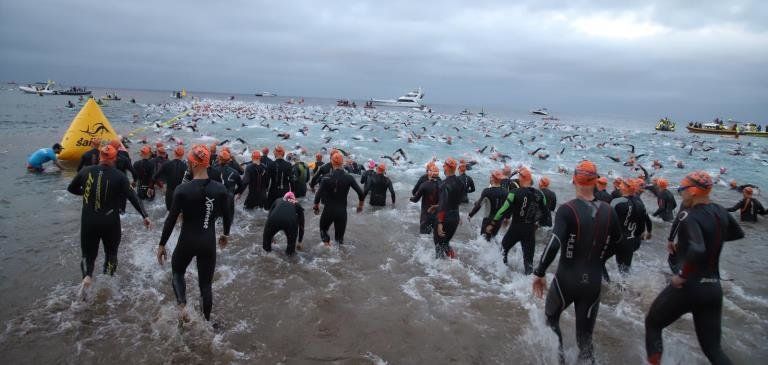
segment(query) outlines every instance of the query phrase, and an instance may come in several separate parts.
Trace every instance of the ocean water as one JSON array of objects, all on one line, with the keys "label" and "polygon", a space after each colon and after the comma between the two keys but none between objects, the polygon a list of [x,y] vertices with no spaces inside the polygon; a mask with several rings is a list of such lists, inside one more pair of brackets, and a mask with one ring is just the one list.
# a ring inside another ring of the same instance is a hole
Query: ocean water
[{"label": "ocean water", "polygon": [[[267,98],[239,95],[230,102],[227,95],[198,94],[200,101],[170,99],[170,92],[118,90],[124,101],[108,101],[103,110],[116,129],[136,142],[130,152],[135,159],[138,142],[181,138],[185,144],[228,140],[241,161],[250,157],[250,150],[279,143],[296,152],[306,151],[305,162],[323,148],[341,147],[363,164],[369,157],[378,161],[402,147],[408,160],[387,161],[398,199],[395,207],[367,208],[355,215],[351,196],[345,246],[326,249],[319,240],[318,220],[304,200],[308,220],[303,250],[294,258],[286,258],[282,236],[274,253],[266,254],[260,249],[265,212],[246,212],[238,204],[229,247],[219,251],[214,284],[214,329],[196,314],[190,324],[178,328],[169,265],[158,266],[154,255],[165,213],[162,198],[146,205],[155,227],[148,231],[142,227],[140,217],[130,206],[124,218],[117,276],[97,275],[92,297],[83,304],[76,295],[80,280],[80,198],[65,192],[74,169],[29,175],[24,167],[27,154],[58,141],[79,109],[66,109],[63,104],[76,97],[24,95],[5,84],[0,92],[0,291],[0,352],[7,363],[304,363],[327,362],[348,364],[471,363],[556,363],[556,337],[545,325],[544,302],[531,296],[531,277],[522,275],[522,255],[517,246],[510,252],[509,265],[502,264],[498,242],[489,243],[477,235],[480,218],[465,220],[469,205],[462,206],[463,222],[451,244],[458,250],[458,260],[435,261],[432,237],[418,234],[419,205],[407,201],[410,190],[429,159],[462,158],[478,162],[470,172],[479,190],[469,197],[473,201],[487,184],[490,171],[506,164],[531,166],[535,177],[548,176],[560,203],[573,198],[568,176],[557,172],[561,168],[571,169],[582,157],[595,160],[601,173],[610,176],[635,176],[638,172],[623,165],[633,145],[640,162],[650,171],[675,183],[689,170],[704,169],[717,176],[722,166],[727,169],[713,192],[714,200],[728,207],[739,200],[740,194],[727,188],[728,180],[764,185],[768,170],[768,140],[653,132],[654,122],[576,116],[554,122],[544,122],[523,112],[486,110],[488,118],[459,116],[460,106],[435,106],[432,114],[400,109],[377,108],[373,110],[337,108],[333,100],[306,98],[304,105],[287,105],[285,97]],[[654,235],[636,254],[631,277],[604,285],[594,339],[599,364],[642,363],[645,357],[643,319],[651,303],[668,281],[665,241],[670,225],[654,218]],[[723,345],[735,363],[765,363],[768,358],[768,286],[765,282],[766,219],[756,224],[742,224],[748,237],[725,245],[720,263],[724,280]],[[665,330],[665,363],[706,363],[697,342],[690,314]],[[576,361],[573,311],[569,308],[561,319],[568,361]],[[159,128],[154,125],[194,106],[199,111],[180,120],[185,125],[196,124],[196,130]],[[197,307],[197,272],[193,264],[187,272],[189,305]],[[549,233],[537,233],[537,259]],[[530,153],[537,149],[550,155],[545,161]],[[653,211],[657,203],[645,193],[646,206]],[[665,167],[655,172],[649,164],[658,159]],[[179,235],[176,230],[168,244],[172,251]],[[686,169],[675,169],[676,160],[683,160]],[[618,279],[614,261],[607,268]],[[286,131],[291,139],[276,137]]]}]

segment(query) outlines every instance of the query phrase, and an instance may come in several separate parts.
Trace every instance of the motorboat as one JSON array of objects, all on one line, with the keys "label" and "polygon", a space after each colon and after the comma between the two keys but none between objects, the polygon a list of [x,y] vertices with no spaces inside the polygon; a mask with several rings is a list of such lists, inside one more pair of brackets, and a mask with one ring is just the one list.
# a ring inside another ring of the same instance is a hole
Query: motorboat
[{"label": "motorboat", "polygon": [[111,94],[107,93],[102,99],[105,100],[109,100],[118,101],[122,99],[115,93]]},{"label": "motorboat", "polygon": [[92,91],[88,90],[85,88],[73,87],[68,88],[70,89],[64,90],[55,91],[55,94],[60,95],[91,95]]},{"label": "motorboat", "polygon": [[372,105],[382,106],[399,107],[415,107],[417,108],[422,106],[422,100],[424,96],[423,90],[419,87],[418,89],[411,91],[395,100],[391,99],[371,99]]},{"label": "motorboat", "polygon": [[42,83],[38,83],[33,86],[31,83],[26,86],[19,86],[20,90],[26,93],[37,94],[41,95],[46,94],[52,95],[57,92],[53,89],[54,82],[50,80],[42,86]]},{"label": "motorboat", "polygon": [[473,114],[467,109],[462,110],[459,114],[461,116],[470,116]]},{"label": "motorboat", "polygon": [[754,123],[747,123],[740,125],[734,122],[730,127],[726,127],[724,123],[716,119],[716,122],[704,123],[691,123],[686,127],[690,133],[698,133],[711,134],[735,136],[747,136],[768,137],[768,131],[761,130],[760,126]]},{"label": "motorboat", "polygon": [[655,128],[658,131],[669,131],[674,132],[675,130],[675,123],[668,118],[662,118],[664,119],[660,119]]},{"label": "motorboat", "polygon": [[549,115],[547,108],[539,108],[535,110],[532,110],[530,113],[534,115],[547,116]]},{"label": "motorboat", "polygon": [[268,92],[261,92],[259,93],[255,93],[255,96],[260,97],[273,97],[278,96],[274,93]]},{"label": "motorboat", "polygon": [[337,100],[337,106],[342,107],[347,107],[356,108],[356,103],[347,99],[341,99]]}]

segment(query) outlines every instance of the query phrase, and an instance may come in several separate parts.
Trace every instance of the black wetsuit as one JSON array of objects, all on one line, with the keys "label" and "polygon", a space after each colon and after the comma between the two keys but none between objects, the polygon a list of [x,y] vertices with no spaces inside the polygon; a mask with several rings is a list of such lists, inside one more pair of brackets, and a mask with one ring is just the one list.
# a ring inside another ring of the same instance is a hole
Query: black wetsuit
[{"label": "black wetsuit", "polygon": [[594,192],[594,197],[599,200],[607,203],[610,204],[613,199],[613,197],[605,190],[597,190],[597,188]]},{"label": "black wetsuit", "polygon": [[581,359],[594,359],[592,335],[599,306],[603,260],[606,250],[621,240],[621,228],[614,210],[606,203],[596,200],[589,202],[579,199],[574,199],[562,205],[557,209],[551,238],[542,254],[538,265],[533,274],[543,278],[548,267],[560,250],[560,258],[557,270],[548,291],[545,310],[548,324],[559,337],[561,362],[563,357],[562,346],[562,337],[559,324],[560,314],[573,302],[575,306],[576,337]]},{"label": "black wetsuit", "polygon": [[256,207],[264,207],[266,202],[266,193],[268,186],[268,178],[267,173],[263,165],[252,163],[246,167],[243,179],[243,185],[248,187],[248,194],[245,200],[244,205],[245,209],[252,209]]},{"label": "black wetsuit", "polygon": [[121,228],[119,210],[123,201],[129,199],[134,207],[145,218],[147,214],[135,193],[130,187],[127,177],[115,168],[103,165],[93,165],[84,168],[74,177],[67,189],[71,194],[82,195],[81,232],[81,269],[83,277],[88,276],[93,276],[94,265],[98,252],[100,240],[104,243],[105,259],[103,272],[113,275],[117,266],[117,253],[121,238]]},{"label": "black wetsuit", "polygon": [[652,215],[655,217],[659,217],[667,222],[671,222],[674,218],[674,209],[678,206],[673,195],[669,190],[665,189],[665,190],[656,192],[658,208]]},{"label": "black wetsuit", "polygon": [[85,153],[81,156],[81,160],[77,168],[78,173],[82,168],[89,166],[96,165],[99,163],[99,155],[100,153],[98,148],[93,148]]},{"label": "black wetsuit", "polygon": [[439,188],[441,180],[438,178],[427,180],[421,183],[414,193],[414,196],[410,198],[410,202],[417,202],[421,199],[420,230],[420,234],[427,234],[432,233],[436,224],[436,212],[429,213],[430,207],[438,205],[440,192]]},{"label": "black wetsuit", "polygon": [[269,187],[266,207],[270,207],[274,201],[283,197],[286,192],[293,191],[293,178],[292,165],[288,162],[281,158],[273,161],[269,169],[267,170],[269,178]]},{"label": "black wetsuit", "polygon": [[[631,196],[623,196],[612,201],[611,206],[615,211],[622,229],[622,240],[610,250],[604,259],[607,261],[611,256],[615,255],[619,272],[625,274],[629,272],[631,265],[634,252],[640,247],[641,239],[642,234],[646,231],[646,222],[648,215],[643,205],[639,204],[639,197]],[[608,280],[606,271],[606,279]]]},{"label": "black wetsuit", "polygon": [[325,165],[326,164],[322,161],[316,161],[314,166],[311,172],[312,175],[314,176],[323,165]]},{"label": "black wetsuit", "polygon": [[221,175],[221,181],[227,190],[229,198],[228,207],[232,216],[234,216],[234,196],[243,192],[246,187],[242,182],[242,180],[238,172],[227,164],[228,165],[222,165],[216,166]]},{"label": "black wetsuit", "polygon": [[159,170],[155,172],[153,180],[158,181],[158,180],[165,181],[166,185],[165,198],[165,204],[168,211],[171,209],[173,196],[175,188],[183,182],[184,176],[188,168],[186,162],[180,159],[174,159],[162,164]]},{"label": "black wetsuit", "polygon": [[764,215],[768,214],[766,210],[759,201],[753,198],[744,198],[732,207],[727,209],[727,211],[732,212],[739,210],[740,212],[740,217],[741,221],[746,222],[757,222],[758,220],[757,215]]},{"label": "black wetsuit", "polygon": [[517,242],[521,242],[524,264],[524,271],[527,276],[533,272],[533,258],[535,250],[535,232],[538,224],[547,226],[552,224],[545,196],[539,191],[532,187],[522,187],[509,192],[502,207],[495,213],[493,225],[498,226],[502,218],[511,217],[511,223],[502,240],[503,254],[503,262],[507,263],[508,252]]},{"label": "black wetsuit", "polygon": [[316,172],[313,175],[310,181],[310,186],[313,190],[318,183],[320,183],[323,178],[330,173],[332,169],[332,165],[329,163],[327,164],[323,164],[321,167],[317,168]]},{"label": "black wetsuit", "polygon": [[215,222],[218,217],[223,217],[224,235],[228,235],[232,221],[232,217],[227,207],[229,197],[224,185],[210,179],[196,179],[178,186],[175,190],[171,209],[164,224],[160,244],[164,247],[172,232],[179,214],[183,215],[180,236],[171,258],[172,270],[172,283],[178,304],[186,304],[186,287],[185,276],[186,270],[192,259],[196,258],[199,285],[202,299],[202,310],[206,319],[210,321],[210,314],[212,307],[212,284],[216,260],[216,247]]},{"label": "black wetsuit", "polygon": [[519,188],[519,180],[510,178],[505,178],[500,182],[500,186],[503,188],[508,192],[509,192],[515,189]]},{"label": "black wetsuit", "polygon": [[319,221],[321,238],[323,242],[330,242],[329,228],[333,223],[335,232],[334,238],[339,244],[343,244],[344,235],[347,221],[347,196],[351,187],[356,192],[360,201],[364,200],[363,192],[353,176],[347,173],[342,169],[334,169],[326,178],[321,181],[320,186],[314,200],[314,204],[319,204],[322,200],[324,207]]},{"label": "black wetsuit", "polygon": [[298,235],[298,241],[302,243],[304,234],[304,210],[299,203],[294,204],[279,198],[273,203],[266,221],[263,233],[263,249],[269,253],[272,249],[272,242],[275,235],[281,230],[285,233],[287,240],[286,254],[290,255],[294,254]]},{"label": "black wetsuit", "polygon": [[307,183],[309,179],[309,170],[306,164],[300,161],[295,163],[292,169],[293,173],[293,190],[296,197],[298,198],[306,196],[307,190]]},{"label": "black wetsuit", "polygon": [[227,165],[229,167],[236,171],[237,171],[238,174],[242,175],[244,172],[244,170],[240,163],[238,163],[234,156],[232,156]]},{"label": "black wetsuit", "polygon": [[420,176],[416,183],[412,189],[412,196],[415,196],[417,192],[420,188],[421,184],[426,181],[430,179],[429,178],[427,174],[423,174],[425,175]]},{"label": "black wetsuit", "polygon": [[[117,154],[117,158],[115,164],[115,168],[120,171],[127,176],[129,171],[134,182],[137,178],[137,174],[133,167],[130,156],[128,152],[123,150],[118,150]],[[123,198],[120,205],[120,214],[125,213],[127,198]]]},{"label": "black wetsuit", "polygon": [[[436,224],[433,233],[433,237],[437,258],[443,258],[447,256],[454,257],[454,252],[450,246],[450,242],[458,227],[460,221],[459,208],[464,190],[464,185],[456,175],[450,175],[440,183],[439,192],[439,200],[436,215]],[[444,236],[441,237],[438,233],[438,226],[442,224]]]},{"label": "black wetsuit", "polygon": [[483,217],[480,228],[480,234],[485,236],[486,240],[490,241],[491,238],[496,236],[501,225],[494,225],[491,234],[486,233],[486,227],[492,223],[494,214],[499,210],[506,200],[507,194],[506,190],[498,186],[495,187],[489,187],[482,190],[480,198],[475,203],[472,210],[469,213],[469,217],[473,217],[481,208],[483,204],[487,204],[489,208],[487,216]]},{"label": "black wetsuit", "polygon": [[153,178],[155,170],[155,164],[149,159],[142,159],[137,161],[133,164],[133,168],[136,174],[134,176],[134,182],[136,185],[137,194],[140,199],[147,200],[154,200],[154,191],[151,195],[148,195],[148,189],[154,189],[154,182]]},{"label": "black wetsuit", "polygon": [[269,170],[274,162],[274,161],[265,154],[266,155],[262,155],[260,161],[261,161],[261,165],[267,170]]},{"label": "black wetsuit", "polygon": [[370,193],[370,197],[369,204],[372,206],[386,206],[386,196],[387,190],[389,190],[393,206],[395,203],[395,194],[391,180],[385,175],[376,173],[368,178],[363,193],[364,197]]},{"label": "black wetsuit", "polygon": [[360,182],[364,187],[369,177],[375,174],[377,174],[376,173],[375,169],[371,169],[364,171],[361,176]]},{"label": "black wetsuit", "polygon": [[462,197],[461,203],[469,203],[468,194],[476,191],[475,185],[473,179],[464,173],[457,176],[464,186],[464,193]]},{"label": "black wetsuit", "polygon": [[[154,175],[154,171],[158,171],[162,165],[169,161],[167,154],[161,155],[163,156],[157,155],[153,157],[149,160],[153,163],[153,173]],[[157,187],[163,188],[163,184],[160,182]]]},{"label": "black wetsuit", "polygon": [[722,293],[719,271],[719,259],[724,242],[744,238],[744,232],[732,216],[722,206],[712,203],[698,205],[681,211],[679,215],[678,246],[678,254],[683,264],[679,275],[687,280],[680,289],[669,285],[659,294],[652,304],[645,320],[647,357],[661,356],[663,349],[662,330],[674,322],[685,313],[692,313],[696,332],[702,350],[712,364],[729,364],[730,361],[723,351],[720,344],[721,335]]},{"label": "black wetsuit", "polygon": [[622,197],[623,194],[621,193],[620,189],[614,189],[611,193],[611,199],[614,199]]},{"label": "black wetsuit", "polygon": [[546,199],[547,207],[549,211],[547,214],[550,216],[548,220],[551,224],[552,220],[552,214],[555,210],[557,206],[557,197],[554,191],[547,188],[540,188],[540,190],[544,195]]}]

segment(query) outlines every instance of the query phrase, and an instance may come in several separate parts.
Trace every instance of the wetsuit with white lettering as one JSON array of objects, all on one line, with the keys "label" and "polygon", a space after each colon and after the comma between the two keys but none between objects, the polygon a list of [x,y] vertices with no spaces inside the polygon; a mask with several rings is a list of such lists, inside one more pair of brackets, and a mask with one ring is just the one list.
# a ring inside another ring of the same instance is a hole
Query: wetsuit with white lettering
[{"label": "wetsuit with white lettering", "polygon": [[183,181],[185,173],[188,168],[186,162],[180,159],[174,159],[163,164],[157,172],[156,170],[153,180],[158,181],[165,181],[166,184],[165,199],[166,210],[170,211],[172,204],[173,195],[176,187],[178,187]]},{"label": "wetsuit with white lettering", "polygon": [[268,186],[268,178],[266,170],[263,165],[252,163],[246,167],[243,181],[243,185],[248,187],[248,194],[243,205],[247,209],[252,209],[258,207],[264,207],[266,200],[266,193]]},{"label": "wetsuit with white lettering", "polygon": [[273,203],[266,221],[263,233],[263,249],[269,253],[272,249],[272,242],[275,235],[281,230],[285,233],[287,240],[286,254],[291,255],[295,253],[297,237],[299,242],[303,242],[305,217],[303,208],[299,203],[294,204],[279,198]]},{"label": "wetsuit with white lettering", "polygon": [[391,180],[385,175],[376,173],[368,178],[363,193],[364,197],[370,193],[370,198],[369,202],[371,206],[386,206],[386,197],[387,189],[390,193],[391,199],[393,206],[395,203],[395,194]]},{"label": "wetsuit with white lettering", "polygon": [[533,259],[535,251],[535,232],[537,228],[537,224],[545,226],[551,225],[551,218],[545,196],[540,191],[533,187],[522,187],[509,192],[504,203],[494,216],[493,226],[498,226],[502,218],[509,217],[512,221],[502,240],[503,254],[503,262],[507,263],[508,252],[517,242],[521,242],[524,264],[524,271],[527,276],[533,272]]},{"label": "wetsuit with white lettering", "polygon": [[622,240],[610,250],[605,258],[606,262],[611,256],[615,255],[619,272],[625,274],[629,272],[631,265],[634,252],[640,247],[641,237],[645,230],[645,222],[647,214],[643,206],[638,204],[639,198],[634,196],[623,196],[612,201],[611,204],[616,213],[622,228]]},{"label": "wetsuit with white lettering", "polygon": [[719,272],[719,260],[724,242],[744,238],[744,232],[732,216],[720,205],[713,203],[695,205],[679,213],[678,253],[683,265],[678,274],[687,281],[678,289],[669,284],[652,303],[645,321],[647,354],[649,359],[656,357],[660,358],[663,351],[662,330],[687,313],[692,313],[696,332],[701,348],[710,362],[714,364],[729,364],[730,361],[721,348],[722,291]]},{"label": "wetsuit with white lettering", "polygon": [[740,217],[741,221],[746,222],[757,222],[758,220],[757,215],[764,215],[768,214],[766,210],[759,201],[753,198],[744,198],[735,205],[727,209],[727,211],[732,212],[739,210],[740,212]]},{"label": "wetsuit with white lettering", "polygon": [[104,272],[113,275],[118,264],[117,255],[118,249],[121,239],[121,228],[119,210],[123,201],[128,199],[143,218],[148,216],[136,194],[131,188],[127,178],[124,174],[113,167],[102,165],[93,165],[84,168],[74,177],[67,189],[71,194],[82,195],[81,232],[81,269],[83,277],[88,276],[93,276],[94,265],[98,252],[100,240],[104,245],[105,257]]},{"label": "wetsuit with white lettering", "polygon": [[[454,253],[450,245],[450,241],[455,233],[460,222],[459,208],[464,190],[464,185],[456,175],[450,175],[440,183],[439,192],[439,200],[436,215],[436,224],[433,233],[433,238],[437,258],[453,257]],[[438,229],[439,225],[442,225],[444,235],[440,237]]]},{"label": "wetsuit with white lettering", "polygon": [[670,191],[665,189],[665,190],[656,193],[657,198],[658,208],[652,215],[655,217],[659,217],[667,222],[671,222],[674,218],[674,209],[678,206],[673,195]]},{"label": "wetsuit with white lettering", "polygon": [[330,242],[329,228],[333,223],[335,232],[334,237],[338,244],[343,244],[347,221],[347,196],[350,188],[356,192],[360,201],[364,200],[363,192],[356,180],[353,176],[347,173],[342,169],[335,169],[320,182],[320,187],[314,199],[314,204],[318,204],[322,201],[324,206],[319,222],[321,238],[323,242]]},{"label": "wetsuit with white lettering", "polygon": [[267,207],[271,207],[272,203],[276,200],[281,198],[288,192],[293,190],[293,168],[290,163],[281,158],[274,160],[268,169],[269,183],[269,187],[267,201]]},{"label": "wetsuit with white lettering", "polygon": [[574,199],[562,205],[557,209],[551,239],[542,253],[538,266],[533,273],[542,278],[559,251],[560,255],[558,267],[547,294],[545,311],[548,324],[558,336],[560,344],[560,352],[562,360],[562,337],[559,324],[560,314],[573,302],[575,306],[577,344],[580,350],[579,359],[593,359],[592,336],[600,300],[603,259],[607,249],[621,240],[621,228],[614,210],[606,203],[596,200],[590,202],[579,199]]},{"label": "wetsuit with white lettering", "polygon": [[489,187],[482,190],[480,198],[475,203],[472,210],[469,213],[469,217],[473,217],[481,208],[485,204],[488,208],[488,213],[482,220],[480,228],[480,234],[484,236],[487,241],[496,236],[501,225],[494,225],[491,234],[486,233],[486,227],[492,223],[494,214],[499,210],[506,200],[507,195],[507,191],[498,185],[497,187]]},{"label": "wetsuit with white lettering", "polygon": [[147,200],[154,200],[154,192],[151,196],[147,194],[149,189],[154,189],[154,182],[153,178],[155,170],[155,164],[149,159],[142,159],[134,162],[133,167],[136,174],[134,177],[134,181],[136,185],[137,194],[140,199]]},{"label": "wetsuit with white lettering", "polygon": [[196,179],[178,186],[175,190],[171,209],[164,224],[160,242],[160,246],[165,246],[173,230],[179,215],[183,215],[180,236],[171,258],[172,270],[172,283],[178,304],[186,304],[186,285],[185,276],[186,270],[192,259],[196,258],[199,285],[202,299],[202,311],[208,321],[212,307],[212,284],[216,260],[216,243],[215,222],[218,217],[223,217],[224,235],[228,235],[232,221],[232,216],[227,208],[228,194],[223,184],[207,179]]},{"label": "wetsuit with white lettering", "polygon": [[321,182],[323,178],[329,174],[332,170],[332,166],[330,163],[326,163],[319,167],[313,175],[310,181],[310,188],[314,189],[315,186]]},{"label": "wetsuit with white lettering", "polygon": [[426,180],[419,185],[414,194],[410,199],[411,202],[417,202],[421,199],[420,230],[420,234],[428,234],[432,233],[436,224],[436,214],[428,210],[433,206],[437,206],[439,202],[440,184],[441,180],[439,177],[434,179]]}]

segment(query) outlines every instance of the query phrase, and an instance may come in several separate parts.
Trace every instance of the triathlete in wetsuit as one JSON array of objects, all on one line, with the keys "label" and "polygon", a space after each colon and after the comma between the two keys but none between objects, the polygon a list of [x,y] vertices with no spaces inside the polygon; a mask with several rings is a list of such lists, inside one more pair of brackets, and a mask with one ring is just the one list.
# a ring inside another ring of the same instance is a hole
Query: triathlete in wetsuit
[{"label": "triathlete in wetsuit", "polygon": [[307,188],[307,183],[309,179],[309,169],[307,165],[296,155],[294,158],[294,163],[292,168],[293,178],[293,191],[296,198],[301,198],[306,196]]},{"label": "triathlete in wetsuit", "polygon": [[293,168],[291,164],[283,159],[285,152],[283,147],[279,145],[274,150],[275,159],[271,164],[267,171],[269,176],[269,187],[267,201],[267,207],[271,207],[272,202],[283,197],[288,191],[293,191]]},{"label": "triathlete in wetsuit", "polygon": [[613,199],[613,197],[606,191],[606,187],[608,182],[607,178],[603,177],[600,177],[597,182],[596,187],[594,194],[595,198],[606,203],[610,204]]},{"label": "triathlete in wetsuit", "polygon": [[82,168],[89,166],[96,165],[99,163],[99,149],[101,141],[97,138],[93,138],[90,142],[92,149],[84,153],[81,157],[81,159],[77,169],[78,173]]},{"label": "triathlete in wetsuit", "polygon": [[265,225],[263,235],[263,249],[268,252],[272,251],[272,242],[275,235],[281,230],[285,233],[287,240],[286,255],[293,255],[296,249],[297,237],[299,245],[303,242],[304,230],[304,210],[297,201],[293,192],[287,192],[283,198],[275,201],[270,210]]},{"label": "triathlete in wetsuit", "polygon": [[256,207],[264,207],[266,200],[266,191],[268,187],[268,178],[267,173],[263,165],[261,165],[261,153],[255,150],[252,154],[252,163],[246,167],[243,179],[243,185],[248,187],[248,194],[245,200],[244,205],[245,209],[252,209]]},{"label": "triathlete in wetsuit", "polygon": [[364,171],[361,175],[360,183],[363,187],[367,182],[368,178],[376,173],[376,163],[372,160],[368,160],[368,169]]},{"label": "triathlete in wetsuit", "polygon": [[519,170],[519,179],[520,187],[508,193],[504,203],[495,214],[492,223],[486,227],[486,233],[492,233],[493,227],[499,225],[502,218],[509,217],[512,221],[502,240],[503,254],[503,262],[507,263],[508,252],[517,242],[521,242],[524,264],[525,275],[531,274],[533,270],[533,259],[535,248],[535,232],[539,224],[545,226],[551,225],[549,212],[544,195],[532,186],[532,176],[530,170],[524,167]]},{"label": "triathlete in wetsuit", "polygon": [[[164,164],[169,161],[168,155],[162,142],[158,142],[156,145],[156,153],[152,156],[151,161],[153,164],[154,171],[159,171],[160,167]],[[156,188],[163,188],[163,182],[155,182]]]},{"label": "triathlete in wetsuit", "polygon": [[227,244],[232,218],[227,205],[229,197],[226,189],[223,185],[208,178],[206,169],[210,162],[210,153],[204,145],[193,146],[188,156],[188,162],[193,174],[193,180],[177,187],[174,194],[172,206],[164,225],[157,253],[158,262],[162,265],[166,258],[165,246],[175,226],[178,217],[181,213],[183,217],[180,235],[172,256],[172,283],[182,319],[188,320],[186,309],[186,285],[185,276],[186,270],[192,259],[196,258],[199,286],[202,299],[202,310],[206,320],[210,320],[210,315],[212,308],[212,284],[216,260],[216,249],[215,222],[218,217],[223,217],[223,234],[219,239],[219,243],[222,248]]},{"label": "triathlete in wetsuit", "polygon": [[[415,196],[420,187],[422,183],[430,179],[430,171],[432,167],[433,166],[437,167],[436,166],[433,162],[429,162],[426,166],[426,171],[424,175],[420,176],[416,183],[412,189],[411,194],[412,192],[412,196]],[[439,174],[439,168],[438,170],[438,176]]]},{"label": "triathlete in wetsuit", "polygon": [[562,337],[559,324],[560,314],[573,302],[575,306],[576,337],[580,360],[594,360],[592,334],[596,320],[600,299],[602,262],[606,249],[618,242],[621,238],[621,231],[617,216],[608,204],[595,199],[593,195],[594,186],[598,177],[595,165],[589,161],[583,161],[575,168],[573,177],[577,198],[560,206],[557,210],[551,238],[542,254],[537,267],[534,271],[533,288],[534,294],[541,298],[546,287],[545,272],[560,250],[560,259],[554,278],[547,294],[545,311],[548,324],[558,336],[560,360],[563,364]]},{"label": "triathlete in wetsuit", "polygon": [[468,218],[471,222],[471,218],[480,210],[483,205],[487,205],[488,209],[487,216],[483,217],[480,228],[480,234],[484,236],[487,241],[496,236],[501,225],[494,225],[491,232],[487,233],[485,229],[493,220],[495,213],[499,210],[506,200],[507,193],[504,189],[500,187],[500,182],[504,177],[502,171],[497,170],[492,172],[490,179],[490,187],[486,188],[481,192],[481,196],[475,203],[472,210],[469,213]]},{"label": "triathlete in wetsuit", "polygon": [[736,205],[727,209],[727,211],[732,212],[739,210],[740,212],[740,218],[742,222],[758,222],[757,215],[764,215],[768,214],[766,210],[759,201],[753,198],[753,187],[745,187],[742,191],[743,195],[743,199],[739,201]]},{"label": "triathlete in wetsuit", "polygon": [[150,222],[140,201],[130,186],[126,176],[114,168],[118,150],[109,145],[100,150],[100,164],[83,168],[73,179],[67,189],[71,194],[82,195],[81,234],[81,251],[82,255],[81,268],[83,279],[83,288],[89,287],[91,283],[94,269],[94,265],[99,249],[99,242],[103,241],[105,254],[104,273],[113,275],[118,264],[117,253],[121,238],[121,229],[119,209],[123,199],[129,199],[134,207],[144,219],[145,226],[150,227]]},{"label": "triathlete in wetsuit", "polygon": [[[271,158],[268,157],[269,151],[270,151],[268,147],[264,147],[261,152],[262,156],[261,157],[261,163],[268,172],[274,162]],[[268,208],[270,207],[266,207],[264,208]]]},{"label": "triathlete in wetsuit", "polygon": [[169,212],[172,205],[172,201],[175,188],[181,184],[188,167],[186,163],[183,159],[185,151],[183,146],[179,145],[174,150],[174,159],[164,163],[154,175],[153,180],[158,181],[162,181],[166,182],[165,201],[166,208]]},{"label": "triathlete in wetsuit", "polygon": [[557,197],[554,191],[549,189],[550,184],[550,180],[546,177],[542,177],[539,181],[539,189],[544,195],[546,199],[547,206],[549,213],[544,214],[549,214],[549,221],[552,222],[552,214],[555,210],[557,206]]},{"label": "triathlete in wetsuit", "polygon": [[455,252],[450,246],[450,241],[455,233],[460,222],[459,207],[464,189],[464,185],[455,174],[457,163],[453,158],[447,158],[444,164],[444,173],[446,177],[441,183],[439,189],[439,200],[436,215],[436,225],[433,234],[433,239],[435,244],[436,258],[456,257]]},{"label": "triathlete in wetsuit", "polygon": [[155,163],[150,160],[151,156],[151,151],[150,147],[145,145],[140,150],[141,159],[135,162],[133,166],[136,175],[134,175],[134,183],[136,187],[138,198],[145,200],[154,200],[155,195],[154,192],[154,182],[153,178],[155,170]]},{"label": "triathlete in wetsuit", "polygon": [[417,202],[421,199],[420,230],[420,234],[428,234],[432,233],[435,227],[436,219],[435,211],[439,202],[439,188],[441,181],[439,174],[439,170],[436,165],[432,164],[429,167],[429,179],[421,183],[414,194],[410,199],[411,202]]},{"label": "triathlete in wetsuit", "polygon": [[724,242],[744,238],[744,233],[738,223],[722,206],[710,202],[709,197],[713,184],[711,177],[704,171],[689,173],[681,182],[678,190],[682,195],[682,205],[684,209],[680,213],[677,253],[682,263],[682,269],[672,277],[670,283],[652,303],[645,321],[646,334],[645,338],[648,362],[652,364],[660,364],[663,350],[662,331],[686,313],[692,313],[697,337],[703,352],[712,364],[731,364],[721,347],[722,291],[719,272],[719,259]]},{"label": "triathlete in wetsuit", "polygon": [[[609,257],[615,254],[619,272],[626,275],[630,269],[634,252],[639,249],[642,237],[646,227],[645,223],[647,215],[644,206],[638,204],[639,198],[635,196],[635,192],[636,187],[630,180],[624,180],[621,187],[623,195],[622,197],[612,200],[611,206],[615,211],[622,229],[622,240],[611,249],[603,259],[607,261]],[[606,274],[606,280],[608,280],[607,273]]]},{"label": "triathlete in wetsuit", "polygon": [[614,189],[611,193],[611,199],[615,199],[621,197],[622,195],[621,190],[620,188],[623,182],[623,179],[619,177],[616,177],[613,182]]},{"label": "triathlete in wetsuit", "polygon": [[368,180],[365,186],[363,194],[364,198],[370,193],[370,197],[369,204],[372,206],[386,206],[386,196],[387,190],[389,190],[393,207],[395,203],[395,194],[391,180],[385,175],[386,167],[385,163],[380,163],[376,168],[377,173],[368,178]]},{"label": "triathlete in wetsuit", "polygon": [[323,160],[323,156],[321,153],[317,153],[315,157],[316,157],[316,160],[311,172],[312,176],[314,177],[314,176],[317,172],[324,164]]},{"label": "triathlete in wetsuit", "polygon": [[331,163],[327,163],[318,168],[316,172],[313,175],[310,181],[310,188],[314,193],[315,189],[315,186],[322,181],[322,179],[326,177],[332,171],[332,167]]},{"label": "triathlete in wetsuit", "polygon": [[658,208],[652,215],[655,217],[659,217],[667,222],[671,222],[674,218],[674,209],[678,206],[672,193],[668,189],[668,183],[666,179],[658,179],[656,182],[655,194],[657,198]]},{"label": "triathlete in wetsuit", "polygon": [[458,178],[464,186],[464,193],[461,200],[461,203],[469,203],[468,194],[476,191],[475,185],[473,179],[467,175],[466,176],[467,165],[464,160],[460,160],[459,167],[458,165],[459,173]]},{"label": "triathlete in wetsuit", "polygon": [[230,211],[230,215],[234,216],[234,196],[242,193],[246,186],[242,182],[240,175],[236,170],[230,167],[229,162],[231,161],[231,157],[230,153],[227,149],[223,149],[218,156],[218,165],[215,170],[211,168],[211,171],[218,171],[221,177],[221,181],[224,185],[227,191],[229,199],[227,206]]},{"label": "triathlete in wetsuit", "polygon": [[328,233],[329,228],[333,223],[335,231],[335,239],[338,244],[343,244],[344,236],[347,220],[347,196],[350,188],[354,189],[358,196],[359,200],[357,208],[357,213],[361,212],[364,204],[364,197],[363,192],[354,177],[344,171],[343,166],[343,156],[337,152],[331,156],[331,165],[333,168],[332,172],[320,183],[320,188],[315,196],[313,209],[316,215],[319,213],[319,204],[322,200],[324,207],[320,220],[319,225],[322,241],[328,246],[330,246],[330,237]]}]

